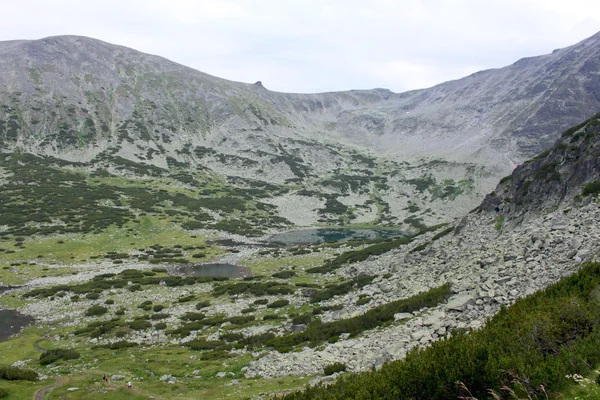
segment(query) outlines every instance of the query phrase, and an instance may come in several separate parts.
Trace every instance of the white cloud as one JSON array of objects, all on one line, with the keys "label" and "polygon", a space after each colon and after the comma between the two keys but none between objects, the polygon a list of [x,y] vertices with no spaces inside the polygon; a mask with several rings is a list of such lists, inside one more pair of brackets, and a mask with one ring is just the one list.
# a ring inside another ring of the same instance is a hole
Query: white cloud
[{"label": "white cloud", "polygon": [[572,0],[568,2],[553,0],[358,0],[305,0],[301,2],[288,0],[104,0],[99,2],[68,0],[21,0],[3,4],[3,18],[0,22],[0,40],[32,39],[61,34],[77,34],[92,37],[159,55],[226,79],[250,82],[262,80],[266,87],[277,91],[306,92],[386,87],[397,92],[427,86],[484,69],[507,65],[523,57],[548,53],[556,48],[568,46],[600,30],[600,4],[590,0]]}]

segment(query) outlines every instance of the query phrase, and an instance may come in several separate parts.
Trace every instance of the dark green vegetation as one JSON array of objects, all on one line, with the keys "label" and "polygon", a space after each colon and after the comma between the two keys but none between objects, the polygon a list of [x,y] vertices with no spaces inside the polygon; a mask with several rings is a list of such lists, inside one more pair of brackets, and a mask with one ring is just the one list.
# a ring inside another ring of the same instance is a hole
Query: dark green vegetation
[{"label": "dark green vegetation", "polygon": [[323,266],[308,269],[307,272],[312,273],[326,273],[331,272],[347,264],[365,260],[372,255],[379,255],[389,251],[402,245],[409,244],[412,240],[411,238],[400,238],[371,245],[359,250],[354,250],[346,252],[338,256],[331,260],[326,261]]},{"label": "dark green vegetation", "polygon": [[331,386],[318,386],[285,396],[284,399],[345,399],[350,398],[373,399],[446,399],[466,395],[456,382],[462,382],[475,398],[488,398],[491,389],[497,392],[505,385],[514,389],[520,398],[546,398],[541,386],[549,393],[556,391],[569,383],[566,375],[575,373],[585,375],[600,362],[600,263],[588,263],[577,273],[560,281],[544,290],[519,300],[508,308],[504,308],[479,331],[455,333],[451,338],[434,343],[431,347],[423,350],[413,349],[404,360],[388,363],[379,370],[343,378]]},{"label": "dark green vegetation", "polygon": [[583,190],[582,195],[586,196],[593,195],[600,193],[600,180],[596,180],[598,181],[591,182],[587,184],[583,185]]},{"label": "dark green vegetation", "polygon": [[350,292],[353,290],[359,289],[371,283],[375,276],[361,276],[348,281],[344,282],[340,284],[335,284],[326,286],[323,290],[318,290],[310,294],[310,301],[314,303],[330,299],[337,295],[342,295]]},{"label": "dark green vegetation", "polygon": [[[79,284],[63,285],[59,285],[51,287],[34,289],[24,294],[23,297],[51,297],[62,293],[71,292],[75,294],[101,293],[105,290],[113,288],[120,288],[129,287],[130,290],[138,285],[137,290],[141,290],[145,286],[162,284],[161,282],[167,286],[176,286],[191,285],[198,283],[227,280],[227,278],[221,277],[190,277],[164,276],[148,276],[148,272],[144,273],[138,270],[128,269],[116,274],[109,273],[95,276],[93,280],[89,282]],[[130,281],[133,285],[127,285]]]},{"label": "dark green vegetation", "polygon": [[25,369],[17,367],[7,366],[0,366],[0,379],[9,380],[21,380],[36,381],[38,378],[38,374],[34,371],[29,369]]},{"label": "dark green vegetation", "polygon": [[433,307],[446,300],[451,294],[450,285],[444,285],[419,294],[409,298],[395,301],[373,308],[363,314],[356,317],[326,323],[322,323],[317,319],[310,324],[305,331],[272,339],[266,344],[282,352],[292,351],[295,346],[308,344],[313,347],[343,333],[350,333],[352,337],[368,330],[388,324],[394,320],[394,314],[404,312],[412,312],[424,307]]},{"label": "dark green vegetation", "polygon": [[49,350],[43,352],[40,356],[39,360],[41,365],[48,365],[60,360],[71,360],[80,358],[80,353],[72,349],[53,349]]},{"label": "dark green vegetation", "polygon": [[337,362],[326,366],[323,368],[324,375],[331,375],[338,372],[342,372],[346,370],[346,365],[342,363]]},{"label": "dark green vegetation", "polygon": [[[201,173],[182,175],[177,168],[167,171],[148,164],[137,163],[114,156],[107,152],[88,163],[74,163],[55,158],[16,153],[0,153],[0,167],[8,172],[0,194],[0,225],[5,225],[9,228],[3,232],[4,236],[20,236],[43,235],[58,233],[98,233],[110,226],[121,227],[139,222],[139,215],[150,215],[164,219],[169,219],[186,229],[212,228],[251,236],[260,234],[262,229],[269,227],[285,227],[290,223],[276,215],[273,206],[259,200],[286,191],[278,187],[271,191],[261,188],[219,184],[214,178]],[[181,180],[185,175],[187,187],[177,190],[151,187],[165,187],[164,183],[148,184],[148,179],[161,177],[175,181]],[[108,172],[107,167],[122,166],[116,170],[128,174],[126,179]],[[223,217],[220,221],[215,221],[209,216],[208,211],[216,213]],[[92,174],[83,171],[93,169]]]}]

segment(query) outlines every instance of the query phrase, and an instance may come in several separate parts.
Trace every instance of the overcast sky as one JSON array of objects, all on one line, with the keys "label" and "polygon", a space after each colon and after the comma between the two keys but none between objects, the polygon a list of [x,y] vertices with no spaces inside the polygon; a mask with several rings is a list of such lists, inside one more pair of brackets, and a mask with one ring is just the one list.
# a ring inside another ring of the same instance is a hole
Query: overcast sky
[{"label": "overcast sky", "polygon": [[74,0],[2,0],[2,17],[0,21],[0,40],[35,39],[53,35],[72,34],[88,36],[161,56],[222,78],[250,83],[261,80],[267,89],[286,92],[316,92],[383,87],[398,92],[431,86],[441,82],[462,77],[479,70],[506,66],[523,57],[550,53],[554,49],[569,46],[600,31],[600,2],[596,0],[276,0],[104,0],[100,1]]}]

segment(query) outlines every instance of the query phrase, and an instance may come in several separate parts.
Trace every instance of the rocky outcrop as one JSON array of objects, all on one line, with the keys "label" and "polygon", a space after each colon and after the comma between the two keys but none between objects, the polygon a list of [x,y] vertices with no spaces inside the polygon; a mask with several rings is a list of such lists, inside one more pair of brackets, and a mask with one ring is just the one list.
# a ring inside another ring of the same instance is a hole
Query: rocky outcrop
[{"label": "rocky outcrop", "polygon": [[566,200],[580,199],[583,185],[600,179],[600,113],[582,123],[564,132],[561,137],[552,148],[519,166],[512,174],[501,180],[495,191],[486,196],[478,211],[490,211],[509,216],[521,215],[528,212],[554,207]]}]

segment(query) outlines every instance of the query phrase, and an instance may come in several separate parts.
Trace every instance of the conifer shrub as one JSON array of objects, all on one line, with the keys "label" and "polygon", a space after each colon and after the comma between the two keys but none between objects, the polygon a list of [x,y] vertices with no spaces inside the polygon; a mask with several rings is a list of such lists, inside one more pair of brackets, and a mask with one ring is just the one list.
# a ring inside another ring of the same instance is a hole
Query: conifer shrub
[{"label": "conifer shrub", "polygon": [[38,378],[38,374],[34,370],[10,366],[0,366],[0,379],[9,380],[19,380],[36,381]]},{"label": "conifer shrub", "polygon": [[287,270],[285,271],[283,271],[272,274],[273,277],[281,279],[286,279],[296,276],[296,272]]},{"label": "conifer shrub", "polygon": [[80,353],[72,349],[54,349],[52,350],[47,350],[41,354],[39,360],[41,365],[47,365],[55,362],[59,360],[66,360],[77,359],[80,357]]},{"label": "conifer shrub", "polygon": [[87,309],[86,313],[84,314],[87,316],[100,316],[105,314],[108,310],[107,308],[99,305],[94,305]]},{"label": "conifer shrub", "polygon": [[133,321],[128,324],[129,328],[133,330],[143,330],[152,327],[152,324],[148,321],[142,319],[138,319]]},{"label": "conifer shrub", "polygon": [[269,308],[280,308],[285,306],[289,304],[289,300],[285,299],[278,299],[280,300],[276,300],[266,306]]},{"label": "conifer shrub", "polygon": [[205,300],[198,302],[195,306],[197,310],[199,310],[203,308],[209,307],[211,305],[210,301]]},{"label": "conifer shrub", "polygon": [[600,180],[596,180],[598,181],[591,182],[583,185],[583,190],[582,195],[584,196],[595,195],[599,193],[600,193]]},{"label": "conifer shrub", "polygon": [[346,370],[346,365],[342,363],[338,362],[325,366],[323,369],[324,373],[324,375],[331,375],[338,372],[342,372]]}]

